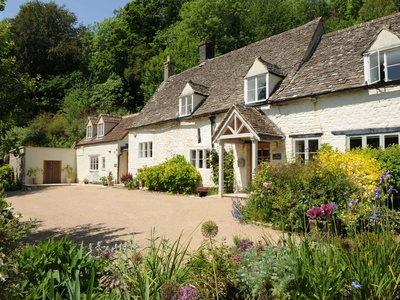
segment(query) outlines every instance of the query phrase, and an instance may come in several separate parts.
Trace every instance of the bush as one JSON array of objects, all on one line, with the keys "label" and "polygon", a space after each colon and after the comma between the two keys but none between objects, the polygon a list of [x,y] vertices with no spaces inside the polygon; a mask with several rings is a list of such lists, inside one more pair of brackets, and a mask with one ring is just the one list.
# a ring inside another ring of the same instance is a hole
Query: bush
[{"label": "bush", "polygon": [[14,182],[13,170],[11,165],[7,164],[6,165],[0,166],[0,190],[12,190],[16,189],[20,186],[20,182]]},{"label": "bush", "polygon": [[149,190],[162,191],[177,194],[189,194],[194,192],[197,184],[201,181],[201,176],[194,166],[190,165],[183,156],[177,155],[163,163],[152,167],[145,167],[139,170],[137,174],[137,179],[142,181]]},{"label": "bush", "polygon": [[124,173],[126,174],[122,174],[120,178],[121,182],[123,183],[128,180],[132,180],[133,178],[132,174],[130,173]]}]

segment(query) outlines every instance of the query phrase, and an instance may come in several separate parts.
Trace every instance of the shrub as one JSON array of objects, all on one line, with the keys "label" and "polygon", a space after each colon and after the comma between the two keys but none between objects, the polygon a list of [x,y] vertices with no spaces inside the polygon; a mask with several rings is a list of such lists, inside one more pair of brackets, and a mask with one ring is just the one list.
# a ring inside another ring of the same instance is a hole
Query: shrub
[{"label": "shrub", "polygon": [[197,185],[201,180],[201,176],[194,166],[190,165],[182,155],[177,155],[163,163],[152,167],[145,167],[139,170],[137,175],[137,179],[145,183],[149,190],[169,192],[170,193],[175,193],[188,194],[193,193]]},{"label": "shrub", "polygon": [[[224,192],[229,193],[233,192],[234,188],[234,179],[235,181],[234,172],[234,166],[233,168],[234,157],[233,150],[228,151],[224,148]],[[212,171],[212,180],[217,187],[219,183],[219,155],[217,150],[212,149],[208,158],[208,163],[210,164]]]},{"label": "shrub", "polygon": [[124,173],[126,174],[122,174],[120,178],[121,182],[123,183],[128,180],[132,180],[133,178],[132,174],[130,173]]},{"label": "shrub", "polygon": [[13,171],[12,166],[8,164],[5,165],[1,166],[0,167],[0,190],[12,190],[17,188],[20,186],[20,182],[14,182]]}]

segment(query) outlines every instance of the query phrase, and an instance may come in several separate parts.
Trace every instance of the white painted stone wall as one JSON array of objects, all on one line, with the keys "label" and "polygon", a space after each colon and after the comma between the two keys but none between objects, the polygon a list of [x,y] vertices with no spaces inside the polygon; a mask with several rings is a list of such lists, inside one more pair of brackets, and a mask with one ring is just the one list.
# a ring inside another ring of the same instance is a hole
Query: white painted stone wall
[{"label": "white painted stone wall", "polygon": [[[118,174],[118,159],[120,152],[120,147],[125,145],[128,141],[128,135],[124,139],[118,142],[113,142],[85,145],[77,147],[76,152],[77,165],[79,166],[78,171],[78,178],[80,183],[86,178],[91,182],[98,182],[100,177],[104,176],[108,176],[110,170],[113,173],[114,181],[122,174]],[[98,156],[99,167],[97,172],[90,170],[90,156]],[[102,163],[102,157],[105,157],[105,168],[103,168]]]},{"label": "white painted stone wall", "polygon": [[278,148],[270,152],[275,153],[282,151],[282,156],[286,155],[289,160],[294,157],[293,138],[288,137],[291,135],[302,134],[324,133],[321,137],[321,143],[327,143],[341,151],[347,150],[347,140],[345,135],[333,135],[331,131],[354,130],[376,128],[381,128],[400,127],[399,115],[400,109],[400,87],[383,87],[381,88],[360,89],[337,94],[333,94],[316,97],[316,103],[311,102],[309,98],[281,105],[270,106],[263,109],[268,116],[285,135],[286,137],[285,141],[278,144]]},{"label": "white painted stone wall", "polygon": [[[192,119],[178,121],[172,124],[167,122],[161,127],[154,129],[137,129],[129,131],[129,165],[128,170],[135,176],[138,169],[144,166],[153,166],[162,163],[167,159],[171,158],[175,155],[183,155],[189,162],[190,149],[212,149],[211,138],[211,124],[209,118],[202,118],[190,120]],[[147,142],[153,142],[153,158],[139,158],[139,143],[144,143]],[[211,169],[198,169],[202,177],[202,186],[214,186],[211,177]],[[198,127],[200,130],[201,142],[198,144]],[[221,120],[221,116],[216,122],[216,127]]]}]

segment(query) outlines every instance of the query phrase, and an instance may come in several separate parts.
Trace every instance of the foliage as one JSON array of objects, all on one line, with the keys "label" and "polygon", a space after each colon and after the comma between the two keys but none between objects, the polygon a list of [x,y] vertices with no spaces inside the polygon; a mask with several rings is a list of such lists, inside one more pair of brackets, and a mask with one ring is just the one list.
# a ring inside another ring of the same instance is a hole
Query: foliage
[{"label": "foliage", "polygon": [[[224,192],[229,193],[233,192],[234,188],[234,179],[235,181],[233,164],[234,158],[233,150],[232,149],[228,151],[224,149]],[[214,184],[218,186],[219,182],[219,155],[217,150],[213,149],[208,157],[208,163],[210,164],[212,171],[212,179]]]},{"label": "foliage", "polygon": [[123,183],[128,180],[129,180],[133,179],[133,175],[130,173],[124,173],[126,174],[122,174],[120,177],[120,181]]},{"label": "foliage", "polygon": [[144,167],[137,172],[137,179],[145,183],[145,186],[152,190],[173,193],[189,194],[194,192],[196,186],[201,180],[201,176],[194,166],[190,165],[183,156],[177,155],[172,158],[167,160],[163,163],[152,167]]},{"label": "foliage", "polygon": [[73,178],[75,178],[77,175],[73,168],[69,165],[67,165],[61,170],[64,171],[67,173],[68,177]]},{"label": "foliage", "polygon": [[17,183],[14,182],[14,176],[12,166],[8,164],[6,164],[1,166],[0,167],[0,191],[3,190],[9,190],[15,188]]},{"label": "foliage", "polygon": [[37,175],[37,173],[43,173],[43,168],[39,167],[31,167],[27,172],[27,176],[34,177],[38,176]]},{"label": "foliage", "polygon": [[21,239],[27,236],[30,230],[31,226],[30,222],[21,222],[20,219],[22,215],[15,212],[10,202],[7,202],[3,191],[0,191],[0,294],[5,299],[14,299],[18,292],[17,288],[21,275],[18,271],[19,266],[17,258],[19,252],[22,245]]}]

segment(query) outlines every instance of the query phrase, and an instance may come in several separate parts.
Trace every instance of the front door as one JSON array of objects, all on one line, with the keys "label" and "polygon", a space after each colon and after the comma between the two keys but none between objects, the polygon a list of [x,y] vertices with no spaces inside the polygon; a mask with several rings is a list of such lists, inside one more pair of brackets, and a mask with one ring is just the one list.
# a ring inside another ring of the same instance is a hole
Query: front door
[{"label": "front door", "polygon": [[61,183],[61,161],[44,161],[44,165],[43,182],[44,184]]}]

